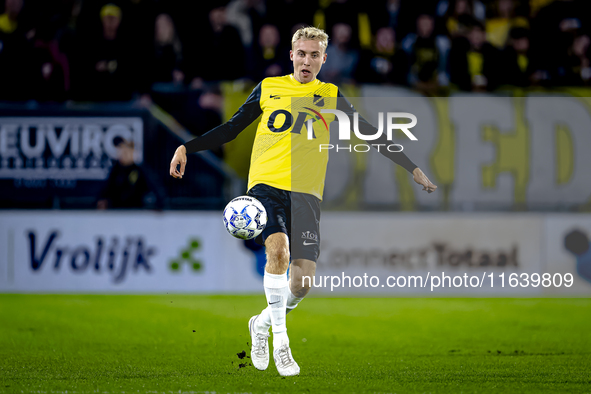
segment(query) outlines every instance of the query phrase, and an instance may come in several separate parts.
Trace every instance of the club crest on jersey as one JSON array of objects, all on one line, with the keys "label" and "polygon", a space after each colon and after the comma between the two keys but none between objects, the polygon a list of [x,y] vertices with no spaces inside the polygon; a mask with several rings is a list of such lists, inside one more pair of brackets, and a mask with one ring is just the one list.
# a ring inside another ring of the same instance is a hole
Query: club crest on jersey
[{"label": "club crest on jersey", "polygon": [[315,94],[313,95],[314,99],[314,105],[321,107],[325,105],[324,101],[324,97],[323,97],[319,95]]}]

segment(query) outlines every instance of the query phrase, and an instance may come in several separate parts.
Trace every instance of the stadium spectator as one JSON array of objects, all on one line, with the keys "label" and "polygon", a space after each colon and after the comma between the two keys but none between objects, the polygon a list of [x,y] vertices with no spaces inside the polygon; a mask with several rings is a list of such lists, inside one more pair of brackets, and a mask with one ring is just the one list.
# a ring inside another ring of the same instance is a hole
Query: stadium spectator
[{"label": "stadium spectator", "polygon": [[387,26],[391,27],[395,32],[398,26],[400,10],[401,0],[387,0],[386,8],[388,20]]},{"label": "stadium spectator", "polygon": [[436,35],[434,27],[434,16],[426,14],[420,14],[416,21],[416,32],[408,34],[402,41],[402,47],[409,59],[409,68],[408,81],[410,85],[424,92],[432,92],[440,86],[447,86],[449,82],[449,77],[447,71],[447,61],[450,45],[448,37],[441,35]]},{"label": "stadium spectator", "polygon": [[56,34],[56,28],[47,22],[45,25],[35,29],[33,41],[33,63],[36,71],[30,76],[33,82],[32,98],[41,101],[56,101],[61,102],[65,100],[70,89],[70,80],[69,63],[67,57],[60,49],[59,43]]},{"label": "stadium spectator", "polygon": [[[192,80],[192,86],[196,88],[203,86],[203,81],[210,81],[233,80],[244,77],[246,73],[245,60],[245,51],[238,31],[227,23],[225,7],[216,7],[211,10],[208,15],[209,19],[209,29],[204,30],[202,38],[195,42],[196,47],[190,49],[184,53],[189,61]],[[204,53],[207,58],[204,62]],[[210,56],[207,54],[216,54]]]},{"label": "stadium spectator", "polygon": [[10,34],[16,31],[19,25],[19,18],[24,4],[24,0],[5,0],[4,13],[0,14],[0,32],[6,34]]},{"label": "stadium spectator", "polygon": [[485,22],[486,9],[482,2],[475,0],[440,0],[437,6],[437,11],[438,23],[443,25],[439,29],[453,38],[459,36],[464,35],[464,30],[465,24],[461,21],[466,17],[470,17],[478,20],[481,22]]},{"label": "stadium spectator", "polygon": [[532,23],[534,30],[534,35],[544,41],[548,40],[555,36],[560,32],[571,32],[579,28],[588,29],[590,15],[587,9],[588,5],[586,1],[562,0],[556,0],[543,7],[537,14]]},{"label": "stadium spectator", "polygon": [[260,30],[263,24],[267,10],[267,6],[264,0],[233,0],[227,5],[226,10],[227,20],[228,24],[236,28],[240,35],[243,45],[247,51],[251,48],[255,42],[257,34]]},{"label": "stadium spectator", "polygon": [[332,33],[332,42],[325,51],[332,61],[325,64],[322,70],[322,77],[325,81],[337,84],[352,83],[354,74],[359,60],[359,52],[351,47],[352,31],[351,26],[343,23],[339,23],[334,26]]},{"label": "stadium spectator", "polygon": [[[82,8],[82,0],[73,0],[68,8],[66,8],[62,17],[62,22],[56,33],[56,39],[58,40],[60,49],[68,58],[71,64],[73,55],[76,50],[77,45],[76,41],[77,37],[77,31],[79,27],[78,19]],[[70,65],[77,69],[77,65]]]},{"label": "stadium spectator", "polygon": [[469,91],[481,91],[492,90],[496,87],[498,82],[497,75],[497,60],[499,52],[496,48],[486,41],[484,28],[478,21],[474,20],[473,25],[468,33],[467,38],[461,37],[456,38],[453,43],[449,58],[450,62],[450,74],[451,82],[461,89]]},{"label": "stadium spectator", "polygon": [[183,54],[181,42],[177,35],[174,23],[172,18],[169,14],[163,13],[157,16],[155,20],[155,32],[153,60],[150,62],[152,70],[151,75],[151,83],[182,83],[186,77],[182,69]]},{"label": "stadium spectator", "polygon": [[[403,39],[410,34],[416,33],[418,17],[422,15],[429,15],[435,18],[437,9],[437,4],[439,0],[424,0],[420,1],[400,0],[400,7],[398,11],[396,33],[397,37]],[[437,30],[434,33],[439,34]]]},{"label": "stadium spectator", "polygon": [[537,78],[538,74],[531,56],[529,36],[528,30],[523,28],[513,28],[509,34],[509,39],[506,47],[502,54],[502,73],[500,83],[510,85],[521,87],[526,87],[538,82]]},{"label": "stadium spectator", "polygon": [[555,1],[556,0],[529,0],[530,14],[530,18],[535,18],[540,10],[544,7],[551,3]]},{"label": "stadium spectator", "polygon": [[[59,44],[59,49],[67,58],[69,69],[70,88],[67,97],[77,99],[83,97],[81,94],[86,87],[84,81],[85,61],[85,50],[86,44],[84,42],[88,36],[83,34],[89,31],[89,24],[84,20],[83,9],[83,0],[73,0],[68,8],[65,8],[62,17],[62,22],[56,33],[56,38]],[[96,16],[99,10],[95,10],[93,21],[97,22],[97,30],[100,22]]]},{"label": "stadium spectator", "polygon": [[496,12],[497,16],[486,20],[486,33],[487,39],[491,44],[500,49],[504,48],[509,35],[510,30],[517,27],[529,28],[529,22],[527,18],[518,15],[516,11],[517,5],[515,0],[497,0],[495,4]]},{"label": "stadium spectator", "polygon": [[25,37],[24,26],[20,23],[21,17],[21,12],[23,8],[23,0],[5,0],[4,13],[0,15],[0,84],[2,87],[0,90],[0,99],[5,100],[18,101],[30,99],[32,95],[31,91],[33,82],[30,77],[35,71],[33,66],[31,45]]},{"label": "stadium spectator", "polygon": [[134,88],[133,84],[134,80],[133,73],[131,66],[130,52],[126,43],[120,36],[118,32],[122,17],[121,9],[112,3],[101,7],[100,14],[102,33],[98,38],[88,38],[88,42],[80,43],[84,46],[81,62],[81,79],[77,97],[84,100],[105,101],[126,101],[131,99]]},{"label": "stadium spectator", "polygon": [[127,208],[162,207],[162,196],[160,190],[147,175],[144,169],[134,162],[134,143],[131,141],[127,141],[117,136],[113,142],[117,149],[118,158],[111,170],[105,186],[100,195],[97,205],[97,209],[122,208]]},{"label": "stadium spectator", "polygon": [[366,9],[371,7],[372,2],[366,2],[366,4],[362,4],[358,1],[354,0],[331,0],[325,8],[322,6],[327,3],[319,1],[320,8],[314,17],[313,26],[325,26],[325,30],[335,32],[335,27],[339,24],[344,24],[350,26],[351,32],[348,46],[357,49],[370,49],[372,33],[370,19]]},{"label": "stadium spectator", "polygon": [[589,49],[591,41],[589,35],[579,32],[573,40],[568,52],[568,57],[565,64],[563,73],[561,73],[561,79],[558,81],[560,85],[571,86],[581,86],[590,84],[591,76],[591,66]]},{"label": "stadium spectator", "polygon": [[[406,84],[427,93],[449,83],[449,73],[454,72],[456,81],[462,69],[452,70],[449,55],[452,40],[457,52],[485,53],[489,44],[484,44],[484,52],[468,50],[474,20],[483,22],[489,43],[503,51],[496,62],[507,67],[495,82],[525,87],[531,84],[580,86],[588,84],[587,47],[591,15],[586,10],[586,0],[426,0],[419,3],[406,0],[385,0],[361,4],[355,0],[215,0],[205,10],[202,3],[168,2],[165,9],[158,0],[113,0],[114,4],[105,4],[107,0],[60,0],[60,5],[48,2],[13,0],[4,0],[0,12],[0,99],[19,101],[34,99],[42,101],[62,101],[68,98],[83,100],[131,100],[136,93],[145,94],[153,82],[194,82],[191,86],[202,89],[212,82],[237,79],[247,76],[254,80],[291,71],[290,66],[281,62],[279,52],[287,50],[287,43],[281,39],[290,36],[292,27],[321,23],[337,33],[327,53],[346,62],[330,62],[323,72],[329,80]],[[403,38],[399,46],[390,44],[392,33],[395,38]],[[217,53],[205,62],[203,53]],[[532,21],[526,19],[527,9],[531,9]],[[489,7],[489,18],[485,19],[485,4]],[[472,65],[478,64],[477,56],[472,55]],[[404,82],[398,77],[403,73],[408,75]],[[338,70],[330,75],[333,63]],[[525,32],[527,37],[512,37]],[[344,36],[346,43],[335,41]],[[196,101],[200,93],[190,99]]]},{"label": "stadium spectator", "polygon": [[[398,28],[401,22],[401,18],[400,15],[403,4],[408,4],[401,0],[384,0],[377,2],[368,2],[362,5],[362,8],[365,12],[358,15],[359,20],[359,15],[364,16],[366,13],[371,23],[370,27],[372,36],[370,41],[370,45],[361,46],[362,51],[375,49],[375,36],[380,29],[384,27],[389,27],[393,29],[396,37],[402,37],[402,35],[398,33]],[[364,33],[360,33],[361,36]]]},{"label": "stadium spectator", "polygon": [[252,69],[250,73],[252,79],[256,81],[269,77],[284,75],[290,72],[290,65],[284,60],[289,58],[289,49],[281,46],[279,31],[277,27],[270,24],[265,24],[260,30],[256,47],[253,52]]},{"label": "stadium spectator", "polygon": [[375,41],[375,48],[371,51],[363,51],[360,59],[356,80],[360,82],[375,83],[388,83],[400,85],[405,85],[407,82],[407,67],[408,61],[404,52],[396,46],[395,33],[393,27],[384,27],[377,30]]},{"label": "stadium spectator", "polygon": [[532,23],[532,34],[537,39],[532,42],[534,52],[543,66],[547,77],[553,85],[559,85],[568,79],[566,75],[573,59],[572,54],[572,46],[576,37],[584,33],[588,33],[589,25],[589,14],[585,2],[565,0],[556,0],[539,11]]}]

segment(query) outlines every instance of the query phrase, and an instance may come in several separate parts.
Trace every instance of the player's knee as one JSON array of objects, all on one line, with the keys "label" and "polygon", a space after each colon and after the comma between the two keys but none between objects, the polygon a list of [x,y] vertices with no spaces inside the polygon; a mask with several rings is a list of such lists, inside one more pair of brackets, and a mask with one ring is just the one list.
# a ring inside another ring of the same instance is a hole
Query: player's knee
[{"label": "player's knee", "polygon": [[287,236],[281,232],[276,234],[272,234],[265,242],[267,258],[266,271],[272,274],[284,274],[287,270],[290,258]]},{"label": "player's knee", "polygon": [[313,280],[315,273],[315,263],[311,261],[303,260],[297,260],[292,264],[291,275],[291,290],[295,297],[304,297],[308,293],[312,286]]},{"label": "player's knee", "polygon": [[302,275],[298,278],[292,277],[292,282],[290,287],[292,294],[296,297],[300,298],[306,296],[309,291],[310,291],[311,287],[312,276],[307,276],[304,280]]},{"label": "player's knee", "polygon": [[279,248],[271,250],[267,250],[267,264],[276,265],[287,266],[289,262],[289,252],[284,248]]},{"label": "player's knee", "polygon": [[286,272],[289,264],[289,252],[287,248],[279,247],[277,248],[267,249],[267,260],[266,271],[273,274],[282,274]]}]

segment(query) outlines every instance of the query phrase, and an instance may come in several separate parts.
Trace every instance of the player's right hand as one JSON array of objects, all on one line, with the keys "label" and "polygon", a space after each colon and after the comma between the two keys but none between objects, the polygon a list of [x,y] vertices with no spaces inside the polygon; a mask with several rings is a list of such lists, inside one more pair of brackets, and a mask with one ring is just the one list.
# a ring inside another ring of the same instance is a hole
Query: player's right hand
[{"label": "player's right hand", "polygon": [[[176,150],[170,165],[170,175],[175,178],[181,178],[184,174],[186,164],[187,160],[186,153],[186,148],[181,144]],[[176,168],[180,165],[180,171]]]}]

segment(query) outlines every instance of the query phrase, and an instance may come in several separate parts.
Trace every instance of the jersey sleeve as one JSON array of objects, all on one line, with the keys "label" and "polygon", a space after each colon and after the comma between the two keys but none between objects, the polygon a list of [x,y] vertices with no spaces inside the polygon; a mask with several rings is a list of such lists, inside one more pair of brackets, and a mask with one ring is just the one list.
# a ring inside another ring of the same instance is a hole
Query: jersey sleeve
[{"label": "jersey sleeve", "polygon": [[261,91],[261,81],[253,90],[246,101],[230,119],[221,125],[214,128],[201,136],[189,141],[184,144],[187,153],[193,153],[204,150],[213,149],[236,138],[239,134],[262,114],[262,110],[260,105]]},{"label": "jersey sleeve", "polygon": [[[386,149],[378,149],[379,152],[393,162],[405,168],[408,172],[412,173],[414,169],[418,167],[407,156],[404,152],[391,152]],[[356,111],[352,104],[342,95],[339,88],[337,96],[337,109],[345,113],[350,119],[353,125],[353,115]],[[359,122],[359,131],[363,134],[371,135],[377,133],[377,128],[368,122],[359,114],[358,118]],[[382,133],[379,138],[373,141],[372,145],[388,145],[392,143],[387,139],[386,135]]]}]

